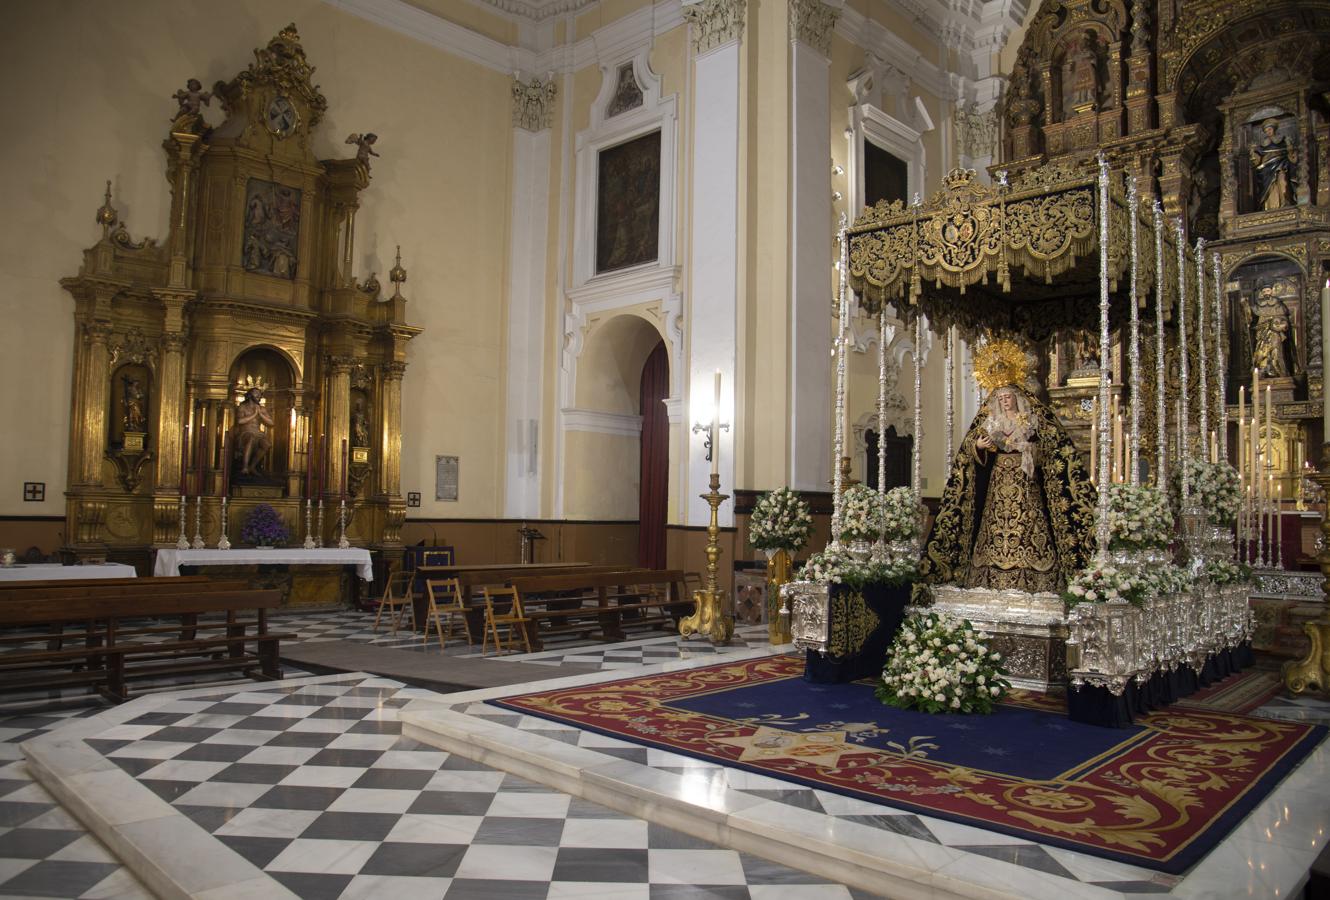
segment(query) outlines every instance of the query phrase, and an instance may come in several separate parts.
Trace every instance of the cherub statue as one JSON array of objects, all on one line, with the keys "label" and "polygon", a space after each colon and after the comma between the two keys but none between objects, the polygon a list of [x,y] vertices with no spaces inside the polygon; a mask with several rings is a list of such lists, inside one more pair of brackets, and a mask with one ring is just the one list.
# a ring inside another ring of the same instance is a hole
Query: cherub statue
[{"label": "cherub statue", "polygon": [[372,149],[377,140],[377,134],[368,132],[363,134],[353,133],[346,139],[345,143],[357,146],[357,161],[363,164],[368,168],[371,156],[377,157],[381,155]]},{"label": "cherub statue", "polygon": [[173,95],[178,104],[178,110],[173,120],[172,131],[197,131],[202,123],[201,108],[208,105],[212,96],[211,92],[203,90],[201,82],[195,78],[189,78],[185,88],[176,91]]}]

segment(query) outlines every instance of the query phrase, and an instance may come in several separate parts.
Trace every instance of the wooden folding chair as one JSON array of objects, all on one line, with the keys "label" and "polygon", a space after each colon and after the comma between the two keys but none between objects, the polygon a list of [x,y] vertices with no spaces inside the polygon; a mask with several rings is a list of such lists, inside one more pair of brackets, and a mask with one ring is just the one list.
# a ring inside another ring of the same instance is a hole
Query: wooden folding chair
[{"label": "wooden folding chair", "polygon": [[[485,605],[485,629],[482,642],[482,657],[487,652],[488,638],[493,635],[497,653],[501,654],[506,650],[515,650],[518,634],[527,653],[532,651],[527,631],[531,621],[524,614],[520,597],[516,589],[511,587],[485,587],[484,591]],[[506,611],[497,611],[495,607],[495,598],[509,597],[509,604]],[[499,637],[499,626],[507,627],[508,641],[506,647]]]},{"label": "wooden folding chair", "polygon": [[[474,642],[466,615],[467,611],[458,578],[432,579],[426,581],[426,591],[428,602],[423,640],[428,643],[430,636],[431,621],[439,638],[441,650],[445,648],[447,640],[451,639],[454,621],[460,618],[469,645]],[[447,618],[446,630],[440,619]]]},{"label": "wooden folding chair", "polygon": [[377,632],[385,607],[389,612],[393,636],[397,633],[405,607],[410,609],[412,630],[416,630],[417,624],[411,585],[415,573],[409,571],[399,570],[390,573],[386,582],[383,596],[379,604],[373,629]]}]

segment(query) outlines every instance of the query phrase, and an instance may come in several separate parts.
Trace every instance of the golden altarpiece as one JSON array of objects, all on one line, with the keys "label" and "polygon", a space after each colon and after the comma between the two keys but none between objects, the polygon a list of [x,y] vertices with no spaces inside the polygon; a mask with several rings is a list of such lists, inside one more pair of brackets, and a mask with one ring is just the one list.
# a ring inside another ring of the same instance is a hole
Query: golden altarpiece
[{"label": "golden altarpiece", "polygon": [[[220,494],[228,492],[230,536],[237,539],[246,511],[261,502],[277,508],[298,545],[305,532],[304,502],[313,491],[329,505],[320,537],[324,546],[336,545],[337,504],[347,496],[349,540],[392,557],[401,553],[401,391],[407,343],[421,330],[406,323],[400,256],[391,274],[393,292],[386,296],[373,274],[361,285],[353,271],[355,219],[361,192],[369,185],[374,134],[352,135],[354,158],[320,160],[313,154],[314,133],[327,108],[293,24],[273,38],[238,75],[206,92],[196,79],[174,95],[178,109],[163,143],[171,200],[169,231],[164,241],[134,241],[108,198],[97,214],[103,237],[85,253],[78,275],[61,280],[75,300],[76,341],[67,499],[68,553],[80,559],[111,557],[144,565],[152,548],[177,544],[182,493],[189,494],[189,537],[194,533],[195,494],[202,497],[202,535],[210,547],[220,539]],[[238,421],[246,395],[260,401],[262,412],[247,431]],[[215,98],[225,121],[210,129],[202,115]]]}]

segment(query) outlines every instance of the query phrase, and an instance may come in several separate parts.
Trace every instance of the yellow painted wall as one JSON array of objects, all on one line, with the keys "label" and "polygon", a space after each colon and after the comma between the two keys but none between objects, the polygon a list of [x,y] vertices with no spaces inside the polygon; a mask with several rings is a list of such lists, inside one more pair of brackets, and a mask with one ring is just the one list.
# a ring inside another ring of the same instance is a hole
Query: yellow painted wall
[{"label": "yellow painted wall", "polygon": [[[313,142],[320,157],[348,157],[343,140],[349,132],[371,130],[380,134],[372,175],[357,222],[357,267],[362,278],[374,269],[383,283],[399,242],[407,272],[408,319],[426,329],[411,345],[404,387],[402,490],[424,493],[423,516],[498,516],[501,475],[500,311],[505,300],[507,194],[511,140],[509,78],[339,11],[320,0],[236,0],[223,9],[208,0],[146,0],[117,4],[68,0],[8,6],[0,74],[9,86],[4,103],[10,125],[0,180],[6,211],[0,230],[0,381],[5,387],[0,409],[16,426],[0,444],[0,515],[62,515],[66,467],[74,305],[57,280],[78,271],[82,251],[99,236],[92,215],[100,204],[105,178],[113,179],[115,204],[135,236],[165,237],[169,200],[161,142],[175,106],[169,96],[191,76],[209,85],[238,73],[280,28],[294,21],[330,109]],[[433,502],[434,455],[461,456],[461,501]],[[21,481],[46,481],[46,503],[22,503]],[[214,125],[223,119],[215,101],[205,116]]]},{"label": "yellow painted wall", "polygon": [[[636,436],[611,435],[579,431],[568,431],[564,448],[567,455],[565,499],[565,516],[569,519],[612,520],[637,519],[639,504],[639,457],[640,439]],[[630,459],[634,465],[626,465]]]}]

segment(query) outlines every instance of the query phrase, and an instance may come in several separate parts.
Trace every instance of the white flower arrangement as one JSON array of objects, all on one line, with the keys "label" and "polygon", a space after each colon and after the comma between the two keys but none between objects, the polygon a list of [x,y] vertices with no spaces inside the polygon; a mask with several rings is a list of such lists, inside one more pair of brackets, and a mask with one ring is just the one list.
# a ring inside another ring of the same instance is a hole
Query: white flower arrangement
[{"label": "white flower arrangement", "polygon": [[912,489],[904,485],[887,491],[882,500],[883,525],[882,530],[882,538],[889,542],[904,542],[917,540],[922,524],[918,499]]},{"label": "white flower arrangement", "polygon": [[798,494],[787,487],[780,487],[761,496],[754,506],[749,526],[749,540],[755,548],[763,550],[785,550],[792,553],[796,552],[806,544],[812,532],[813,524],[809,506]]},{"label": "white flower arrangement", "polygon": [[968,621],[944,614],[927,613],[905,619],[888,653],[888,661],[875,694],[885,704],[928,712],[989,713],[1011,688],[1001,664],[1001,655],[988,649],[986,634],[978,630]]},{"label": "white flower arrangement", "polygon": [[878,492],[861,483],[851,487],[842,494],[840,510],[840,534],[843,539],[875,541],[882,532],[884,517],[882,497]]},{"label": "white flower arrangement", "polygon": [[914,580],[918,572],[918,562],[913,557],[883,561],[860,561],[840,547],[827,546],[823,551],[813,554],[804,564],[800,577],[805,580],[823,583],[828,585],[843,584],[856,589],[872,584],[898,585]]},{"label": "white flower arrangement", "polygon": [[[1208,521],[1219,526],[1231,525],[1236,519],[1241,505],[1242,496],[1239,476],[1235,468],[1226,462],[1213,463],[1198,459],[1185,459],[1180,468],[1186,469],[1190,492],[1197,505],[1205,514]],[[1175,495],[1180,489],[1180,476],[1175,469],[1174,484]]]},{"label": "white flower arrangement", "polygon": [[1147,596],[1162,596],[1187,592],[1194,587],[1194,579],[1187,569],[1171,564],[1157,566],[1146,566],[1136,575],[1144,584]]},{"label": "white flower arrangement", "polygon": [[1207,559],[1204,565],[1204,575],[1213,585],[1225,585],[1249,580],[1251,576],[1251,567],[1230,560],[1217,557],[1212,557]]},{"label": "white flower arrangement", "polygon": [[1147,591],[1144,581],[1136,574],[1126,569],[1107,563],[1093,562],[1072,579],[1063,595],[1064,602],[1070,607],[1082,603],[1106,602],[1120,600],[1139,606],[1143,604]]},{"label": "white flower arrangement", "polygon": [[1174,528],[1174,516],[1167,497],[1163,491],[1155,487],[1125,483],[1115,483],[1110,486],[1109,498],[1110,502],[1109,521],[1113,548],[1130,549],[1161,548],[1170,544]]}]

